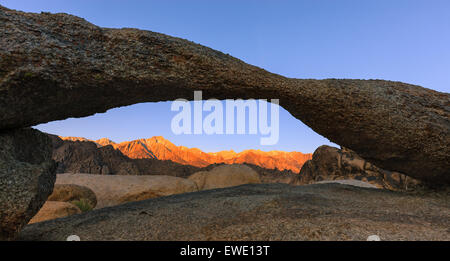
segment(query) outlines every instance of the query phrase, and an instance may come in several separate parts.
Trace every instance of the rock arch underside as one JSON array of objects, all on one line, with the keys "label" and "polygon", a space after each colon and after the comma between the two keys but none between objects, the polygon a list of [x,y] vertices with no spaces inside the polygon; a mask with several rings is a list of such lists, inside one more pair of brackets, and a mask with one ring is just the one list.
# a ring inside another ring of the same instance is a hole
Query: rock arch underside
[{"label": "rock arch underside", "polygon": [[193,99],[193,90],[203,90],[203,98],[232,99],[236,98],[279,99],[280,105],[319,134],[340,145],[353,150],[365,159],[384,169],[401,172],[412,177],[434,184],[450,184],[450,94],[438,92],[418,86],[397,82],[378,80],[329,79],[321,80],[287,78],[245,63],[231,56],[189,41],[145,30],[100,28],[82,19],[68,14],[28,13],[11,10],[0,6],[0,128],[3,132],[70,117],[82,117],[105,111],[111,108],[143,102],[170,101],[178,98]]}]

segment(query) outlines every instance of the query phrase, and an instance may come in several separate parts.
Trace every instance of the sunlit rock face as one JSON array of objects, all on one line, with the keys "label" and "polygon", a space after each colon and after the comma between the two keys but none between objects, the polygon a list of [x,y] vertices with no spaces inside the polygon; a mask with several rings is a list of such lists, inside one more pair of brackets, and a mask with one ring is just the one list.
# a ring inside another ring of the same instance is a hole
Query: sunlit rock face
[{"label": "sunlit rock face", "polygon": [[45,221],[64,217],[76,214],[79,214],[83,212],[75,205],[71,203],[67,202],[51,201],[47,201],[42,207],[36,215],[30,220],[29,224],[31,224]]},{"label": "sunlit rock face", "polygon": [[211,153],[204,152],[196,148],[188,148],[184,146],[177,146],[168,140],[160,136],[156,136],[148,139],[141,139],[119,143],[115,143],[109,139],[105,138],[93,141],[80,137],[61,137],[61,139],[71,141],[90,141],[96,143],[98,147],[103,147],[109,145],[119,150],[125,155],[133,159],[149,159],[168,160],[185,165],[189,165],[197,167],[205,167],[212,164],[224,163],[227,164],[239,164],[246,163],[255,165],[267,169],[289,170],[298,174],[304,162],[311,159],[312,154],[299,152],[271,151],[268,152],[259,150],[247,150],[237,153],[232,150],[228,151],[223,151]]},{"label": "sunlit rock face", "polygon": [[312,80],[290,79],[247,64],[233,57],[186,40],[148,31],[133,29],[111,29],[98,27],[80,18],[65,14],[36,14],[19,12],[0,7],[0,129],[18,128],[61,119],[86,116],[112,108],[142,102],[151,102],[173,100],[179,98],[193,99],[193,90],[202,90],[204,99],[251,98],[280,99],[280,104],[294,116],[331,141],[354,151],[363,158],[381,168],[402,173],[435,184],[450,184],[450,94],[398,82],[375,80],[350,80],[340,79]]}]

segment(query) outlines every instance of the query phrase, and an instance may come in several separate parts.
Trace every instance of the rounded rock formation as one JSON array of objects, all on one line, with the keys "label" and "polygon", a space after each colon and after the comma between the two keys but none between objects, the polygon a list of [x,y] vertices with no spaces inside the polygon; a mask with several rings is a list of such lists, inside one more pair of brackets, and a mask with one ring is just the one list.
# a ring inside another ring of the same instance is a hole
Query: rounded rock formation
[{"label": "rounded rock formation", "polygon": [[316,149],[311,160],[307,161],[303,166],[299,174],[296,179],[292,180],[291,184],[299,185],[320,182],[326,182],[336,180],[345,180],[350,179],[369,183],[377,187],[392,190],[406,190],[414,187],[420,184],[419,181],[400,173],[388,171],[381,169],[361,158],[354,152],[346,148],[340,149],[324,145]]},{"label": "rounded rock formation", "polygon": [[203,190],[236,186],[246,184],[261,183],[258,173],[248,166],[244,165],[236,164],[230,165],[223,165],[216,167],[209,171],[202,171],[192,174],[188,179],[193,181],[196,183],[199,190]]},{"label": "rounded rock formation", "polygon": [[95,194],[92,190],[87,187],[73,184],[57,184],[54,186],[53,193],[48,197],[48,201],[68,202],[77,201],[84,199],[88,200],[93,209],[97,204],[97,199]]},{"label": "rounded rock formation", "polygon": [[97,198],[97,204],[96,208],[100,208],[122,204],[127,202],[144,200],[150,198],[158,197],[190,192],[197,191],[197,187],[195,183],[187,179],[169,176],[157,175],[134,176],[130,175],[106,175],[84,174],[57,174],[56,184],[74,184],[87,187],[93,191]]}]

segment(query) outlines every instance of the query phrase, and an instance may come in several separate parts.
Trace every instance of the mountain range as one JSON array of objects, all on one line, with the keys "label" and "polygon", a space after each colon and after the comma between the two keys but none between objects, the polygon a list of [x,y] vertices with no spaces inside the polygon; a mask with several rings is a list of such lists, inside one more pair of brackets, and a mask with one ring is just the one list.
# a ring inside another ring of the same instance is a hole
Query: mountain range
[{"label": "mountain range", "polygon": [[277,151],[245,150],[238,153],[232,150],[216,152],[204,152],[197,148],[190,148],[183,146],[177,146],[161,136],[156,136],[146,139],[141,139],[116,143],[107,138],[103,138],[98,140],[91,140],[79,137],[59,137],[64,140],[79,141],[90,141],[96,143],[98,147],[110,145],[116,149],[120,150],[123,154],[133,159],[148,159],[169,160],[177,163],[199,167],[205,167],[212,164],[218,164],[223,163],[227,164],[240,163],[246,163],[256,165],[268,169],[289,170],[299,174],[301,168],[306,161],[312,159],[312,154],[309,153]]}]

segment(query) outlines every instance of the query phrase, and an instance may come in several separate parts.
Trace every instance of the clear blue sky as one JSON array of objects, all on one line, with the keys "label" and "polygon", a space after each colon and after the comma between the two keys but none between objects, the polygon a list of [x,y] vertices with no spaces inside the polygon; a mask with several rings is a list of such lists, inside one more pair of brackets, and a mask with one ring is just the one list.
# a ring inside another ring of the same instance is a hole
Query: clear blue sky
[{"label": "clear blue sky", "polygon": [[[102,27],[131,27],[159,32],[191,40],[232,55],[246,62],[285,76],[299,78],[347,78],[396,80],[419,85],[443,92],[450,92],[450,0],[352,0],[266,1],[262,0],[190,1],[185,0],[147,1],[99,1],[95,0],[59,1],[44,1],[0,0],[1,4],[9,8],[32,12],[62,12],[74,14]],[[146,103],[111,110],[106,113],[80,119],[71,119],[39,125],[41,130],[66,136],[82,136],[95,139],[106,136],[118,141],[162,135],[179,145],[198,147],[206,151],[229,149],[241,150],[251,148],[266,150],[277,149],[281,150],[311,152],[320,144],[329,144],[326,139],[318,135],[282,109],[280,116],[280,142],[274,146],[259,146],[259,136],[251,135],[214,136],[175,135],[170,132],[170,120],[175,113],[170,111],[170,103]]]}]

